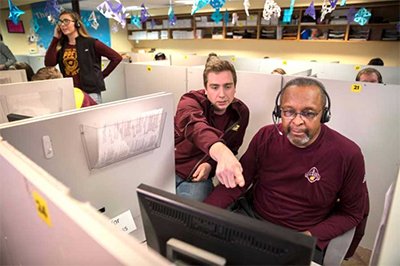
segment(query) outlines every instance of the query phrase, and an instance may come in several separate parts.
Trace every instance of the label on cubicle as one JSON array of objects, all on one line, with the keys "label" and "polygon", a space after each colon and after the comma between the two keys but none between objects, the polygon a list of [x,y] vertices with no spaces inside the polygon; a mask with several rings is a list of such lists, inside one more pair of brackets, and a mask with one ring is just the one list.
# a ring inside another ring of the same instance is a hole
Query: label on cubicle
[{"label": "label on cubicle", "polygon": [[113,224],[122,231],[128,234],[137,229],[136,225],[131,214],[130,210],[129,210],[115,217],[110,220],[112,224]]}]

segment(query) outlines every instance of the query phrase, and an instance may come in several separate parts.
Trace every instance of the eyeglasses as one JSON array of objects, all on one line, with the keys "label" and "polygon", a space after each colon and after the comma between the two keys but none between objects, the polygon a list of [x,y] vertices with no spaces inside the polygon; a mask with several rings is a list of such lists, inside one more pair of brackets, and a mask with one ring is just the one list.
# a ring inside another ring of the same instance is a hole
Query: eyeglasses
[{"label": "eyeglasses", "polygon": [[65,19],[61,20],[58,20],[57,24],[60,25],[65,24],[63,25],[68,26],[71,22],[75,22],[73,20]]},{"label": "eyeglasses", "polygon": [[312,120],[322,111],[317,112],[311,111],[306,111],[296,112],[292,109],[281,109],[281,110],[283,117],[288,118],[292,120],[293,119],[298,115],[302,116],[300,117],[311,121]]}]

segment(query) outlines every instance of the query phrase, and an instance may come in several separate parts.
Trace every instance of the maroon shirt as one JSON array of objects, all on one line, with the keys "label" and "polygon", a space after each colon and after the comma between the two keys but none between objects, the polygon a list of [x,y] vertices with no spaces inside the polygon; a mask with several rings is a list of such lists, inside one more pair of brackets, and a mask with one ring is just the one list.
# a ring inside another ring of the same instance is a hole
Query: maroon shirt
[{"label": "maroon shirt", "polygon": [[182,96],[179,102],[175,118],[175,162],[176,172],[181,178],[185,179],[190,178],[197,166],[205,161],[211,164],[212,168],[210,176],[214,175],[216,164],[209,155],[209,148],[215,143],[221,141],[236,155],[243,142],[245,131],[248,125],[249,115],[249,110],[245,104],[236,98],[234,100],[223,115],[215,115],[213,107],[205,94],[205,89],[199,91],[194,90],[187,93]]},{"label": "maroon shirt", "polygon": [[[299,148],[291,144],[286,136],[281,136],[272,124],[261,129],[253,138],[248,149],[241,159],[246,186],[255,181],[253,206],[256,212],[267,221],[302,232],[307,230],[318,239],[318,246],[324,249],[330,240],[356,226],[363,218],[366,192],[364,159],[360,149],[355,143],[324,125],[316,141],[306,148]],[[219,185],[204,202],[225,208],[244,192],[244,188],[229,189]],[[340,204],[336,203],[340,198]]]}]

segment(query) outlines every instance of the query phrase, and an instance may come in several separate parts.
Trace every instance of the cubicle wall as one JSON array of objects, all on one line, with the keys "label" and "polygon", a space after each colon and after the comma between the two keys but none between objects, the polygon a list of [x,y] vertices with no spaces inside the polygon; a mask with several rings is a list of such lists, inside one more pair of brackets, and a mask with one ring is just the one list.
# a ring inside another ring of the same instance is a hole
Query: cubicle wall
[{"label": "cubicle wall", "polygon": [[1,214],[0,219],[0,265],[149,265],[171,265],[165,260],[134,239],[119,231],[105,218],[88,204],[77,201],[69,195],[68,189],[14,148],[4,141],[0,140],[0,210]]},{"label": "cubicle wall", "polygon": [[125,225],[132,236],[141,241],[145,239],[135,190],[141,182],[175,193],[173,115],[174,115],[173,98],[171,94],[159,93],[159,94],[129,99],[82,109],[14,123],[4,124],[0,127],[0,135],[12,145],[70,189],[72,196],[81,201],[88,201],[97,209],[103,211],[108,218],[115,218],[123,213],[124,221],[131,221]]},{"label": "cubicle wall", "polygon": [[187,70],[186,67],[180,66],[171,66],[152,64],[138,64],[129,64],[125,65],[125,78],[127,94],[127,98],[145,95],[162,91],[172,93],[174,97],[174,111],[176,110],[176,106],[180,98],[186,91],[187,83],[186,74]]},{"label": "cubicle wall", "polygon": [[29,116],[37,116],[64,111],[67,110],[75,109],[75,103],[72,78],[65,78],[63,79],[56,79],[18,83],[4,84],[0,84],[0,123],[8,122],[7,118],[7,114],[12,113]]},{"label": "cubicle wall", "polygon": [[27,82],[27,78],[26,71],[24,70],[3,70],[5,71],[0,71],[0,78],[4,79],[2,80],[7,79],[4,81],[2,81],[2,84],[11,83],[23,82]]},{"label": "cubicle wall", "polygon": [[[102,97],[103,103],[111,102],[119,100],[126,99],[127,97],[127,92],[125,80],[125,66],[130,63],[122,62],[110,73],[110,75],[109,76],[105,78],[106,91],[102,91]],[[107,65],[109,61],[107,60],[103,60],[102,63],[105,67]]]},{"label": "cubicle wall", "polygon": [[[250,118],[249,123],[242,146],[241,147],[238,156],[241,156],[246,150],[252,138],[260,128],[268,124],[272,123],[272,113],[275,102],[275,98],[280,89],[282,80],[281,75],[275,75],[241,71],[237,71],[237,80],[236,93],[235,97],[243,101],[248,107],[250,111]],[[199,67],[190,67],[188,70],[188,90],[204,88],[202,76],[203,68]]]},{"label": "cubicle wall", "polygon": [[[387,85],[371,83],[356,83],[358,87],[354,87],[352,82],[334,80],[318,79],[324,84],[331,99],[331,108],[332,114],[331,121],[326,125],[357,143],[361,148],[363,153],[366,165],[366,178],[370,195],[370,206],[371,206],[366,233],[361,244],[363,246],[372,249],[382,212],[384,200],[384,196],[390,184],[395,180],[400,162],[400,86],[396,85]],[[284,83],[294,77],[289,76],[283,78]]]}]

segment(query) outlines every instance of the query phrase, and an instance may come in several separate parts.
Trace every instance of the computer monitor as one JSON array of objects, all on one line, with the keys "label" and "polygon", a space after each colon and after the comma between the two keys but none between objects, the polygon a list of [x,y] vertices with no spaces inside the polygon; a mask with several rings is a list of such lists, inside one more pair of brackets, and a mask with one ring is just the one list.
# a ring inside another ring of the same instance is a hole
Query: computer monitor
[{"label": "computer monitor", "polygon": [[310,265],[316,242],[315,238],[306,235],[265,221],[261,221],[189,199],[185,198],[142,184],[137,187],[137,192],[147,243],[150,247],[177,264],[181,262],[191,265],[233,265]]}]

